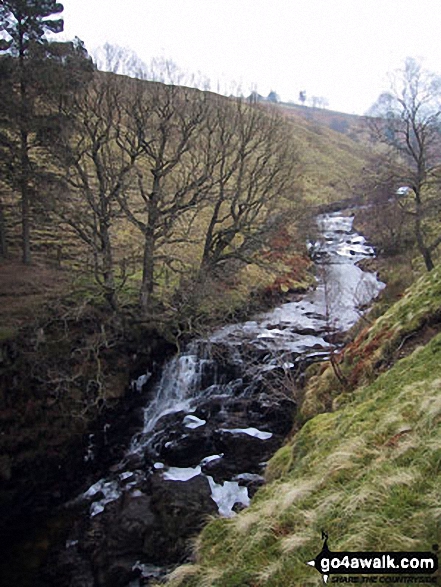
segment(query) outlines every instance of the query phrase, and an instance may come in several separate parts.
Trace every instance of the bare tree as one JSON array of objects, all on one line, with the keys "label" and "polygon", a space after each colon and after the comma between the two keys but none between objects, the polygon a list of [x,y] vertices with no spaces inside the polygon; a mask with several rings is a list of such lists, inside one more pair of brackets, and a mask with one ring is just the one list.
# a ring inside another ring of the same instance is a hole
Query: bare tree
[{"label": "bare tree", "polygon": [[102,47],[100,47],[95,51],[93,56],[95,64],[99,70],[127,76],[134,77],[145,80],[148,76],[148,67],[146,63],[140,59],[138,55],[128,47],[123,47],[109,43],[105,43]]},{"label": "bare tree", "polygon": [[114,255],[112,241],[112,224],[119,211],[118,198],[130,180],[130,174],[142,151],[139,137],[129,122],[131,88],[112,75],[96,75],[93,82],[77,94],[67,108],[66,115],[70,121],[70,126],[61,136],[55,147],[58,157],[65,171],[63,179],[69,191],[68,196],[57,203],[57,212],[88,247],[93,255],[95,278],[102,287],[106,298],[113,308],[117,306]]},{"label": "bare tree", "polygon": [[230,102],[218,101],[211,115],[210,122],[216,150],[219,156],[215,166],[214,181],[207,202],[210,218],[205,234],[201,268],[202,272],[209,272],[233,259],[248,263],[255,252],[263,246],[268,236],[273,233],[281,219],[281,203],[284,198],[299,199],[299,157],[285,121],[274,110],[256,105],[252,106],[240,100]]},{"label": "bare tree", "polygon": [[441,211],[441,200],[439,196],[439,187],[441,164],[441,140],[440,129],[441,107],[441,79],[427,71],[414,59],[408,58],[403,68],[393,76],[390,91],[381,95],[369,114],[377,116],[372,120],[372,129],[377,140],[386,145],[398,155],[399,166],[395,165],[395,190],[400,186],[409,188],[405,198],[401,198],[400,205],[413,220],[413,230],[418,249],[423,258],[428,272],[434,268],[433,253],[441,242],[439,231],[434,232],[430,220]]},{"label": "bare tree", "polygon": [[122,47],[115,44],[106,43],[94,52],[93,58],[98,70],[104,71],[139,79],[159,82],[172,85],[184,85],[197,88],[204,90],[209,90],[210,84],[209,80],[201,73],[191,75],[185,72],[171,59],[162,56],[152,58],[149,63],[144,62],[137,53],[128,47]]},{"label": "bare tree", "polygon": [[310,99],[311,107],[315,109],[316,108],[324,109],[328,107],[329,105],[329,101],[324,97],[316,96],[312,96]]},{"label": "bare tree", "polygon": [[[96,276],[111,306],[116,306],[115,260],[112,241],[115,219],[124,217],[143,237],[142,270],[140,305],[144,316],[149,316],[154,308],[154,296],[159,271],[167,267],[175,273],[196,267],[200,251],[200,274],[207,271],[212,275],[230,260],[247,263],[275,230],[282,218],[278,203],[285,198],[292,198],[297,182],[298,157],[285,121],[269,108],[252,107],[241,100],[231,100],[177,85],[131,79],[124,82],[112,74],[98,74],[93,83],[78,93],[69,107],[71,126],[58,143],[58,155],[66,170],[64,179],[71,193],[58,206],[62,218],[88,246],[93,255]],[[193,252],[188,262],[183,261],[181,250],[191,247]],[[173,75],[173,68],[163,72],[164,79]]]},{"label": "bare tree", "polygon": [[132,127],[137,136],[142,154],[136,166],[136,195],[132,188],[118,192],[118,200],[127,219],[142,233],[144,240],[143,265],[140,304],[145,315],[151,310],[155,283],[155,272],[158,261],[172,262],[172,257],[164,253],[164,245],[176,247],[188,240],[188,236],[177,234],[176,228],[183,216],[189,215],[188,226],[197,213],[198,205],[204,197],[211,182],[213,150],[210,145],[210,138],[205,131],[208,108],[208,95],[195,90],[159,83],[153,83],[140,87],[135,106],[132,110]]},{"label": "bare tree", "polygon": [[414,246],[415,242],[412,228],[409,223],[410,217],[403,208],[396,178],[400,176],[401,168],[396,159],[395,155],[386,150],[372,151],[363,169],[361,180],[354,188],[355,194],[363,196],[363,201],[369,205],[360,209],[357,214],[363,224],[369,226],[369,234],[374,235],[376,247],[380,253],[387,255],[393,255],[401,253]]}]

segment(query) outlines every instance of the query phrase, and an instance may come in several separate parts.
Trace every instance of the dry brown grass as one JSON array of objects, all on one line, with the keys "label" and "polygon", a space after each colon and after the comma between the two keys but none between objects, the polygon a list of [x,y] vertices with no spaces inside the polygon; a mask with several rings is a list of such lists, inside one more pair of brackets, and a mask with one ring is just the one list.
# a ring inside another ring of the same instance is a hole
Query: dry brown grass
[{"label": "dry brown grass", "polygon": [[61,294],[70,290],[70,280],[68,274],[62,270],[47,266],[42,263],[26,266],[15,260],[0,261],[0,336],[7,331],[12,331],[27,324],[37,316],[42,306]]}]

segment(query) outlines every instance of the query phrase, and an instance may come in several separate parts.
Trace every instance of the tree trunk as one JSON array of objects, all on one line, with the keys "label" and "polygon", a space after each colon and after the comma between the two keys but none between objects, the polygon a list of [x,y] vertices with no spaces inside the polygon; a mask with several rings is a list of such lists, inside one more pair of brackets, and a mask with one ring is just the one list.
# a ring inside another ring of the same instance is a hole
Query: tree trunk
[{"label": "tree trunk", "polygon": [[212,252],[213,254],[212,248],[214,236],[215,227],[218,221],[219,217],[219,213],[222,205],[225,199],[224,191],[222,186],[217,200],[213,210],[209,225],[205,237],[204,248],[201,262],[200,267],[200,274],[212,267]]},{"label": "tree trunk", "polygon": [[434,265],[431,252],[424,242],[424,239],[421,228],[421,220],[417,212],[415,224],[415,233],[418,249],[422,256],[424,260],[427,271],[431,272],[434,268]]},{"label": "tree trunk", "polygon": [[422,250],[420,247],[420,251],[423,257],[426,267],[427,271],[431,272],[434,268],[434,265],[430,251],[425,247]]},{"label": "tree trunk", "polygon": [[21,130],[21,174],[20,181],[21,203],[22,231],[22,262],[27,265],[31,264],[31,238],[30,234],[31,230],[30,223],[30,202],[29,183],[30,167],[28,153],[28,132]]},{"label": "tree trunk", "polygon": [[6,230],[6,224],[2,201],[0,201],[0,257],[6,258],[8,251],[7,245]]},{"label": "tree trunk", "polygon": [[156,237],[155,233],[159,220],[158,202],[160,201],[161,187],[161,176],[156,169],[153,174],[154,178],[153,182],[152,191],[146,203],[146,207],[148,215],[147,223],[144,230],[143,274],[140,295],[140,304],[142,315],[147,316],[151,310],[154,287],[154,280]]},{"label": "tree trunk", "polygon": [[147,228],[145,235],[143,261],[143,269],[142,282],[140,294],[140,304],[143,315],[147,315],[151,307],[152,297],[154,289],[154,245],[155,247],[153,232],[150,228]]},{"label": "tree trunk", "polygon": [[113,261],[113,255],[108,224],[104,221],[100,221],[100,235],[102,254],[102,272],[104,289],[104,293],[106,300],[112,308],[116,310],[118,305],[117,301],[114,270]]}]

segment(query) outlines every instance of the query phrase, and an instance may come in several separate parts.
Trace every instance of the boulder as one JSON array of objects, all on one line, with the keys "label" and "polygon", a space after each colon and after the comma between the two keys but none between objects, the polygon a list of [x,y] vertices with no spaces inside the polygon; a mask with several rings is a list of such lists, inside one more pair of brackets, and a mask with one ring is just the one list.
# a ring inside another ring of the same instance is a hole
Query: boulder
[{"label": "boulder", "polygon": [[231,432],[225,429],[219,429],[213,435],[216,448],[215,454],[224,453],[224,467],[228,466],[230,473],[237,474],[246,472],[251,473],[259,473],[262,469],[262,464],[269,459],[280,443],[274,436],[268,439],[262,439],[243,432]]},{"label": "boulder", "polygon": [[152,479],[152,496],[151,507],[156,517],[157,525],[155,531],[147,534],[144,540],[143,552],[151,562],[160,564],[178,562],[188,550],[188,539],[201,529],[208,515],[217,513],[217,507],[211,496],[211,490],[207,478],[203,475],[198,475],[187,481],[176,481],[166,480],[159,474]]}]

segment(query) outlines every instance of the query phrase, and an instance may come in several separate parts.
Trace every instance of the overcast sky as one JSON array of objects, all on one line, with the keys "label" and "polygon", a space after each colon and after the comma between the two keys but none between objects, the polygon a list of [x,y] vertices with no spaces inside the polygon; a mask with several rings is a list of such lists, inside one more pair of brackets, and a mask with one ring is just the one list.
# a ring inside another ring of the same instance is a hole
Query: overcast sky
[{"label": "overcast sky", "polygon": [[81,37],[90,53],[106,42],[133,49],[145,63],[156,57],[170,58],[185,70],[193,73],[202,72],[211,80],[213,91],[219,85],[224,90],[233,82],[240,85],[244,95],[254,88],[263,96],[274,90],[285,100],[298,101],[299,90],[305,90],[309,97],[315,96],[327,98],[330,108],[351,113],[363,114],[388,85],[387,73],[401,66],[406,56],[422,57],[425,67],[441,74],[441,0],[63,0],[66,38]]}]

